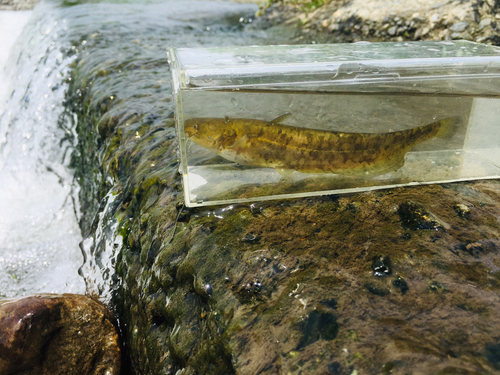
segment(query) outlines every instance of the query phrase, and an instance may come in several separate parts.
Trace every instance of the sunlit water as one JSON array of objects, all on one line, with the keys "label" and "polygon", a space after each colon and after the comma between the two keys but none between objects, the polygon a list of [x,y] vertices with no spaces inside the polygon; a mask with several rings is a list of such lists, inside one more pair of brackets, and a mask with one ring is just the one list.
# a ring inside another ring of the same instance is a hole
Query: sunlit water
[{"label": "sunlit water", "polygon": [[24,30],[7,64],[5,75],[11,80],[6,86],[7,99],[2,102],[0,124],[0,283],[0,297],[20,296],[35,292],[84,292],[84,283],[76,272],[83,259],[78,248],[81,236],[76,217],[77,207],[73,172],[68,169],[68,155],[65,151],[72,143],[63,140],[71,127],[59,122],[65,88],[61,84],[72,58],[63,56],[59,49],[58,38],[65,33],[66,21],[61,15],[38,11]]},{"label": "sunlit water", "polygon": [[[252,16],[257,9],[256,5],[225,2],[191,1],[169,1],[144,4],[85,4],[70,6],[56,2],[42,2],[35,9],[31,20],[24,30],[8,63],[5,74],[12,79],[4,90],[7,94],[0,107],[0,244],[0,297],[20,296],[37,292],[85,292],[85,284],[77,272],[84,260],[78,245],[83,240],[79,224],[81,218],[91,221],[99,202],[87,202],[81,207],[78,198],[79,185],[75,179],[75,171],[69,167],[71,155],[78,142],[75,130],[76,119],[64,109],[65,92],[68,88],[71,63],[82,57],[95,61],[87,66],[104,67],[125,64],[142,64],[152,62],[160,67],[151,77],[137,69],[137,75],[109,82],[120,96],[130,98],[123,103],[129,108],[155,106],[159,99],[168,112],[173,109],[172,103],[164,97],[170,97],[170,74],[166,60],[166,47],[185,46],[260,44],[268,43],[266,33],[257,30],[245,31],[242,26],[247,16]],[[93,245],[101,244],[100,264],[87,264],[82,271],[92,289],[106,289],[103,277],[107,279],[121,239],[113,229],[115,225],[112,216],[105,221],[102,217],[98,222],[100,229],[83,242],[84,252],[94,254]],[[84,195],[90,196],[90,201],[97,198],[83,187]],[[96,178],[92,171],[88,171],[87,181]],[[109,88],[103,87],[103,92],[109,93]],[[90,58],[87,51],[93,51]]]}]

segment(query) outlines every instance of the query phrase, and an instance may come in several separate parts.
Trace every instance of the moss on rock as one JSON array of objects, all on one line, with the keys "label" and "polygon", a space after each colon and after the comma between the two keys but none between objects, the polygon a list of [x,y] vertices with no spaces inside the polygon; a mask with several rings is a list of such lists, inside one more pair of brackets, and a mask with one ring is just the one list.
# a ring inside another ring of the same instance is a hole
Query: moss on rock
[{"label": "moss on rock", "polygon": [[[499,181],[470,182],[404,188],[357,194],[194,209],[184,208],[172,109],[170,94],[168,67],[164,59],[148,57],[147,61],[134,61],[125,53],[106,63],[107,56],[96,54],[107,35],[99,34],[74,63],[67,103],[69,113],[77,115],[79,146],[73,157],[82,183],[81,202],[87,209],[81,223],[94,245],[88,255],[98,264],[101,246],[115,247],[116,262],[110,271],[112,302],[118,314],[134,372],[144,374],[271,374],[275,373],[342,374],[361,373],[372,374],[409,371],[425,373],[494,373],[498,367],[497,349],[500,300],[498,296],[500,191]],[[467,217],[456,208],[467,206]],[[141,94],[142,86],[155,100]],[[163,86],[160,92],[153,91],[156,83]],[[114,240],[106,245],[107,234]]]}]

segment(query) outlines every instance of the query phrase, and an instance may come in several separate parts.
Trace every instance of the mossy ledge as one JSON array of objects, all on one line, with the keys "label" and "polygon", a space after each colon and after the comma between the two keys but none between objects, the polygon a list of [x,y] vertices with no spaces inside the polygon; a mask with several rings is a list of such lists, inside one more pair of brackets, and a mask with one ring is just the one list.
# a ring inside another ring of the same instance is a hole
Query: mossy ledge
[{"label": "mossy ledge", "polygon": [[[335,196],[196,209],[183,208],[168,70],[165,59],[146,59],[134,63],[119,58],[97,62],[88,58],[99,43],[99,34],[74,63],[67,99],[68,114],[76,116],[79,145],[72,158],[82,185],[80,200],[85,210],[81,228],[95,238],[100,216],[91,224],[95,213],[104,211],[118,224],[111,229],[122,238],[114,267],[112,302],[118,316],[135,374],[353,374],[387,374],[394,370],[400,373],[469,374],[496,373],[500,368],[500,254],[500,182],[490,181],[424,186],[341,196]],[[131,81],[154,86],[152,99],[138,105],[139,90],[116,91],[117,84]],[[112,188],[113,204],[105,200],[98,206]]]}]

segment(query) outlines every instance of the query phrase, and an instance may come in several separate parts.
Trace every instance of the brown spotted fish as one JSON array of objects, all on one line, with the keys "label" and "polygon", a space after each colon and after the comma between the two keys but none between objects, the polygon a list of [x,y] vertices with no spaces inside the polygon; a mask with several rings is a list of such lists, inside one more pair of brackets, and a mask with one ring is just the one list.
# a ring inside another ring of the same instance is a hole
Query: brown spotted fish
[{"label": "brown spotted fish", "polygon": [[306,173],[332,173],[351,176],[378,175],[397,170],[404,165],[406,153],[419,144],[436,137],[442,138],[447,136],[454,121],[451,117],[418,127],[406,130],[386,133],[357,133],[335,132],[302,128],[285,125],[280,122],[289,115],[284,115],[270,122],[252,119],[191,118],[185,121],[184,129],[188,138],[199,145],[212,151],[226,159],[242,165],[273,168],[284,175],[295,171]]}]

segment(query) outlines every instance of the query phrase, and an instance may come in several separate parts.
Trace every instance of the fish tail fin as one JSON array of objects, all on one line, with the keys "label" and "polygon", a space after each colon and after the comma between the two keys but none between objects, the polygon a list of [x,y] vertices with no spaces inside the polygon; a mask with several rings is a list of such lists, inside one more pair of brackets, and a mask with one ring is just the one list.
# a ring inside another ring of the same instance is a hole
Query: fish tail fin
[{"label": "fish tail fin", "polygon": [[438,132],[436,133],[436,137],[449,140],[453,137],[456,131],[456,126],[460,120],[456,117],[449,117],[439,121],[440,124]]}]

